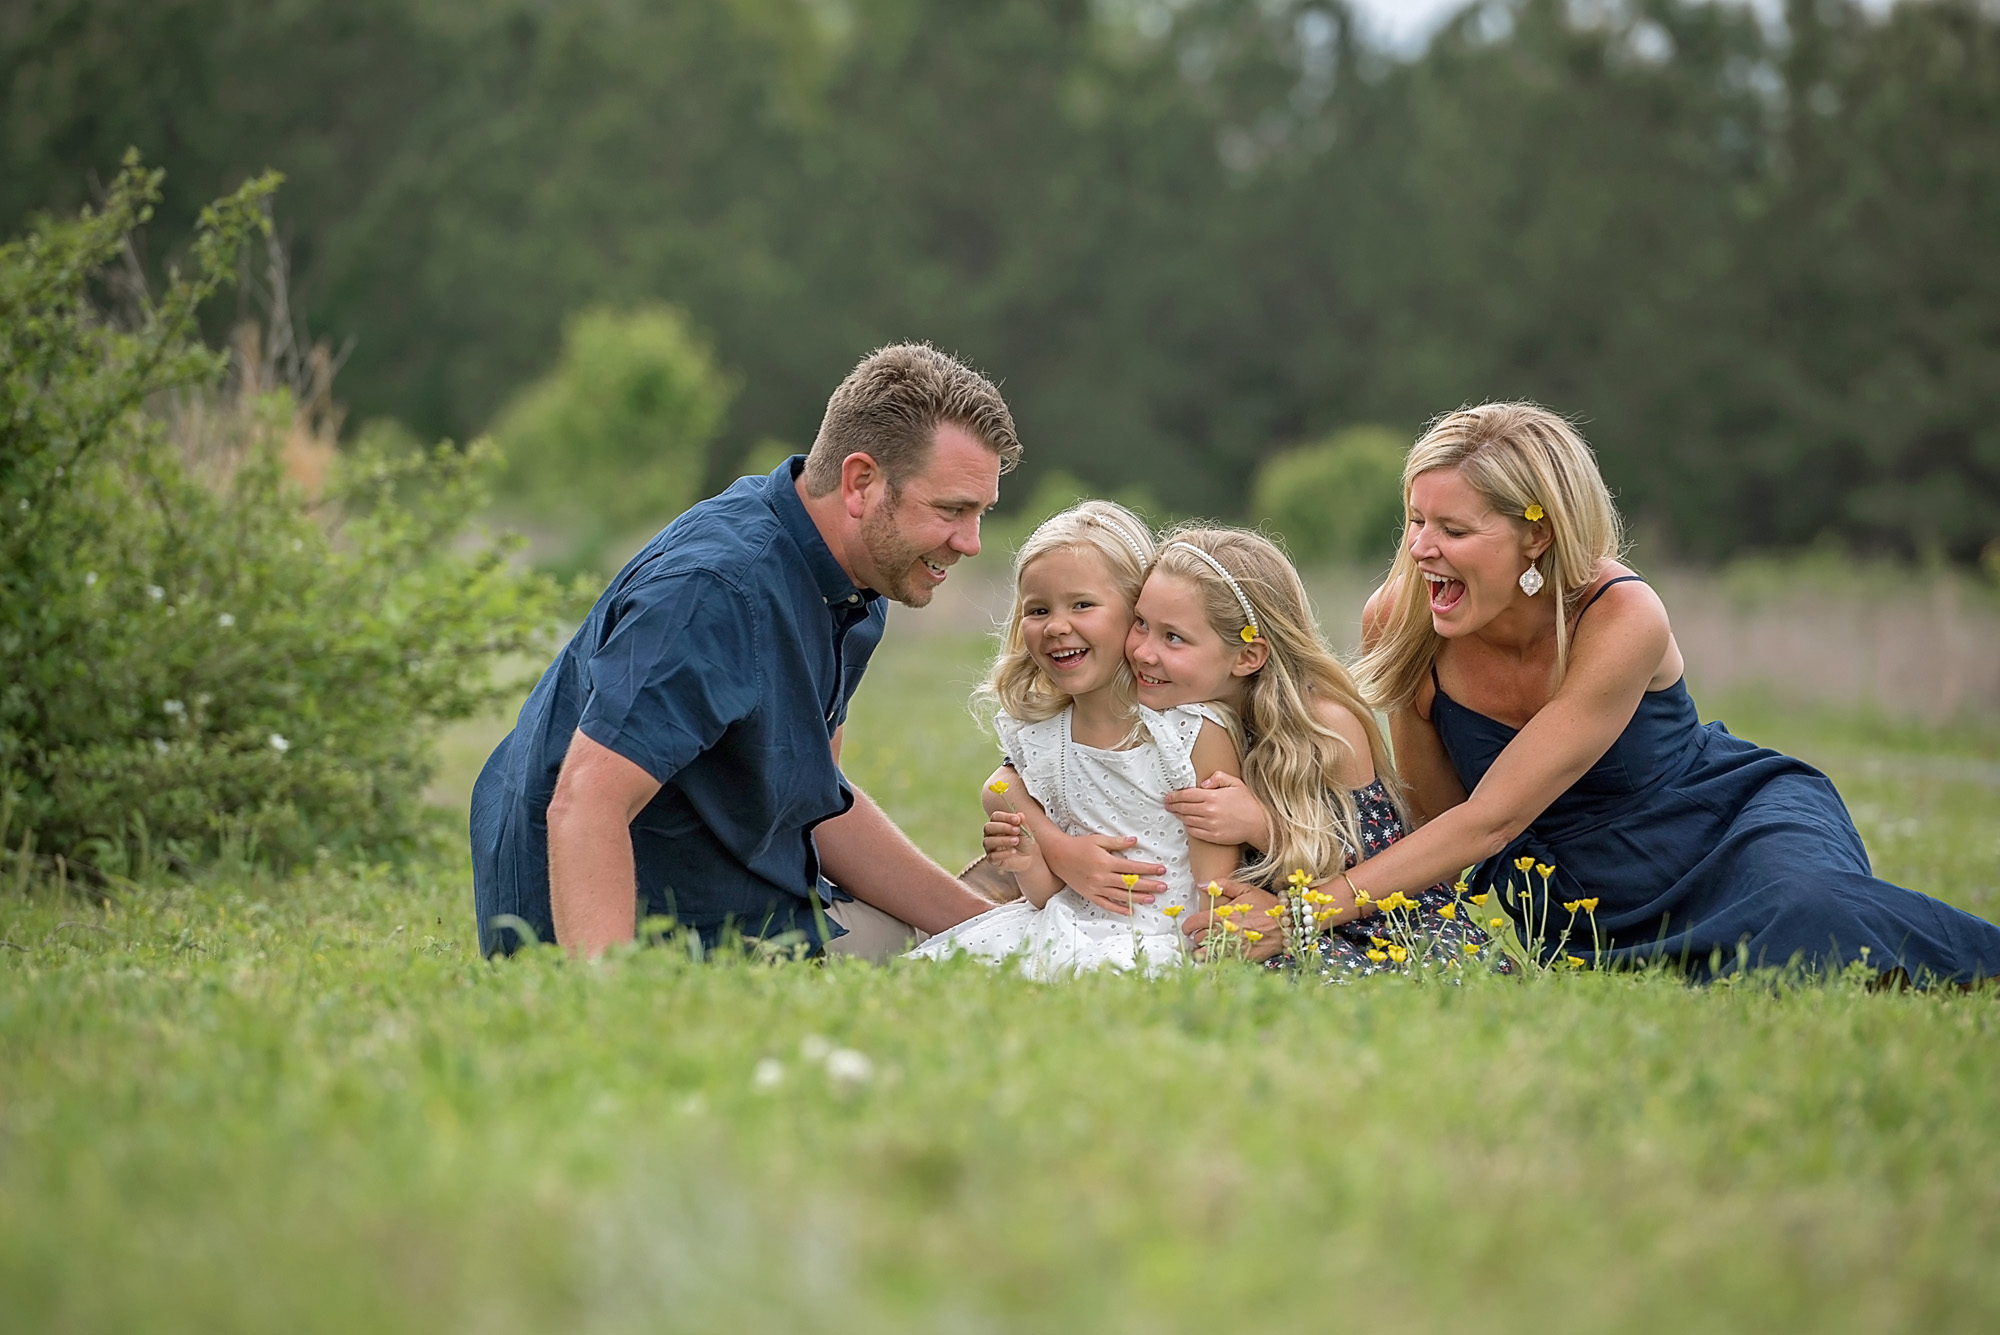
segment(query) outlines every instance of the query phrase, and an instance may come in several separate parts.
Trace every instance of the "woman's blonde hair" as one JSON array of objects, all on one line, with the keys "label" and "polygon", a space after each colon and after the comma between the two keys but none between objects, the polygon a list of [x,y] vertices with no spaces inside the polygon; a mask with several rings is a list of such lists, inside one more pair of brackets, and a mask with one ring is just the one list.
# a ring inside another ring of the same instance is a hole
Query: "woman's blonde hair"
[{"label": "woman's blonde hair", "polygon": [[[1537,562],[1560,613],[1556,619],[1556,682],[1566,673],[1571,622],[1583,593],[1624,549],[1623,525],[1590,447],[1565,418],[1532,403],[1490,403],[1451,412],[1433,421],[1409,452],[1402,477],[1405,505],[1417,477],[1439,469],[1454,469],[1498,513],[1525,528],[1528,507],[1539,505],[1553,541]],[[1431,620],[1429,589],[1406,542],[1400,547],[1376,601],[1374,642],[1356,668],[1374,705],[1388,711],[1408,705],[1415,697],[1443,642]]]},{"label": "woman's blonde hair", "polygon": [[[1241,529],[1191,526],[1178,529],[1164,538],[1152,572],[1184,579],[1198,590],[1209,625],[1232,647],[1239,645],[1247,623],[1238,589],[1255,614],[1256,637],[1268,645],[1267,661],[1247,679],[1241,718],[1244,780],[1271,814],[1272,838],[1263,858],[1238,874],[1247,881],[1271,883],[1300,868],[1317,880],[1336,874],[1358,858],[1362,847],[1355,800],[1340,778],[1352,768],[1353,748],[1343,735],[1320,720],[1317,702],[1330,699],[1350,711],[1366,730],[1371,761],[1400,810],[1401,802],[1390,757],[1373,714],[1346,668],[1323,642],[1299,575],[1281,551],[1263,535]],[[1233,578],[1233,585],[1189,547],[1206,554]]]},{"label": "woman's blonde hair", "polygon": [[[1001,637],[1001,648],[973,700],[976,712],[996,707],[1021,722],[1038,722],[1055,716],[1071,704],[1071,696],[1059,688],[1036,663],[1024,644],[1021,576],[1031,562],[1051,552],[1090,550],[1101,556],[1128,611],[1133,607],[1157,548],[1151,528],[1125,507],[1103,500],[1085,500],[1048,519],[1034,530],[1016,553],[1012,569],[1013,603]],[[1115,691],[1136,723],[1134,682],[1130,667],[1123,661],[1121,644]]]}]

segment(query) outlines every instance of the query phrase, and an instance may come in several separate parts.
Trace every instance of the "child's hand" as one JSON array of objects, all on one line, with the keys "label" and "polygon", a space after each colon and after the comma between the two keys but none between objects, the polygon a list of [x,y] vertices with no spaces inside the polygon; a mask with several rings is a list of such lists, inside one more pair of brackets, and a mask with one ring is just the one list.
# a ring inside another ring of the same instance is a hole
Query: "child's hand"
[{"label": "child's hand", "polygon": [[1017,811],[1001,810],[990,814],[983,830],[982,846],[988,859],[998,869],[1014,873],[1029,871],[1042,861],[1038,847],[1032,838],[1023,839],[1024,818]]},{"label": "child's hand", "polygon": [[1168,888],[1162,879],[1166,868],[1160,864],[1133,860],[1122,855],[1138,842],[1135,836],[1082,835],[1042,840],[1044,857],[1051,871],[1072,890],[1107,911],[1124,916],[1132,904],[1148,904]]},{"label": "child's hand", "polygon": [[1271,828],[1268,813],[1243,779],[1219,770],[1195,788],[1172,791],[1163,799],[1168,810],[1182,821],[1191,837],[1217,845],[1246,845],[1259,850],[1269,849]]}]

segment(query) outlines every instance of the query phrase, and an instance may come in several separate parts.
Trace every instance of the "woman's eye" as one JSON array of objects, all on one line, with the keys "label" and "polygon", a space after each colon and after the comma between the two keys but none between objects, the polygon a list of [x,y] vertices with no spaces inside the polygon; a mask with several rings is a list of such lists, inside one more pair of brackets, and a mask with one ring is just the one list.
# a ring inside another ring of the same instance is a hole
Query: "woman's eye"
[{"label": "woman's eye", "polygon": [[1168,642],[1177,644],[1182,642],[1182,637],[1175,633],[1169,632],[1165,637]]}]

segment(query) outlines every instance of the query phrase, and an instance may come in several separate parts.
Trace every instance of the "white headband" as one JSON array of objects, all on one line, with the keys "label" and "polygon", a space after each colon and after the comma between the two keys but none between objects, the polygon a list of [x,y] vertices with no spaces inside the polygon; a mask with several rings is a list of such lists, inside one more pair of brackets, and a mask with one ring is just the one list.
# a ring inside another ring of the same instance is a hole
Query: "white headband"
[{"label": "white headband", "polygon": [[1090,522],[1113,530],[1131,549],[1142,574],[1150,562],[1142,544],[1128,531],[1123,528],[1122,524],[1112,522],[1095,515],[1087,515]]},{"label": "white headband", "polygon": [[1181,549],[1190,552],[1208,565],[1228,584],[1238,601],[1245,618],[1247,635],[1243,636],[1246,643],[1260,634],[1257,616],[1247,595],[1234,576],[1211,554],[1187,542],[1176,541],[1168,544],[1170,549]]}]

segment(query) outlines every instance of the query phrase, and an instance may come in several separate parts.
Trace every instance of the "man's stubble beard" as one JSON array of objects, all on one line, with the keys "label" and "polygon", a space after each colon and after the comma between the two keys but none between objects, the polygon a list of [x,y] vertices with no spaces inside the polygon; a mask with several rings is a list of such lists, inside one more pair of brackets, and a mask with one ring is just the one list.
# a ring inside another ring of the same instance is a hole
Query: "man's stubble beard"
[{"label": "man's stubble beard", "polygon": [[895,520],[900,508],[900,496],[893,492],[863,520],[860,533],[864,548],[877,572],[876,592],[894,601],[913,608],[926,607],[936,589],[927,583],[915,583],[913,566],[925,556],[925,550],[911,545]]}]

